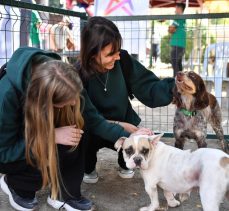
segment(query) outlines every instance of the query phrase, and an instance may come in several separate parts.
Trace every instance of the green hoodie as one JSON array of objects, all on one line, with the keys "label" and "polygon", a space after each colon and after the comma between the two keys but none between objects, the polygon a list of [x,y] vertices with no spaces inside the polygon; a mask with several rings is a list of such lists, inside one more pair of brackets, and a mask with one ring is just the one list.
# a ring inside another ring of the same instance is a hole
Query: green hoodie
[{"label": "green hoodie", "polygon": [[[30,79],[31,65],[31,58],[35,55],[45,55],[53,58],[54,59],[60,60],[60,56],[54,53],[48,52],[35,48],[23,47],[25,48],[20,48],[15,51],[8,63],[6,73],[0,81],[0,163],[7,163],[25,159],[25,151],[24,128],[24,114],[23,110],[24,106],[24,100],[28,83]],[[115,124],[110,124],[101,116],[97,112],[94,106],[91,104],[85,91],[82,92],[85,99],[84,113],[85,123],[91,132],[108,140],[115,142],[120,136],[129,136],[129,133],[125,132],[122,127]]]},{"label": "green hoodie", "polygon": [[41,54],[46,55],[55,59],[61,59],[58,55],[53,53],[49,53],[35,48],[20,48],[15,51],[8,63],[6,73],[0,81],[0,162],[3,163],[14,162],[12,161],[20,160],[25,158],[25,152],[24,129],[24,117],[23,106],[25,94],[28,82],[30,78],[31,64],[31,58],[35,55]]}]

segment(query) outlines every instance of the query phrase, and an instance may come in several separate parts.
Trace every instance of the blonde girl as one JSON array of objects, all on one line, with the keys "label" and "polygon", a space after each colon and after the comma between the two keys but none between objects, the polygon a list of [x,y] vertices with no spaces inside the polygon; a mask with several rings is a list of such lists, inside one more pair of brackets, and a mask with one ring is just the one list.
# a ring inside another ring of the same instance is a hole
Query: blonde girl
[{"label": "blonde girl", "polygon": [[47,52],[34,48],[19,48],[13,55],[7,64],[6,73],[0,80],[0,172],[4,174],[1,179],[0,184],[2,189],[9,197],[10,204],[17,210],[34,210],[37,206],[37,200],[35,194],[41,187],[46,187],[50,184],[51,192],[47,202],[56,209],[63,207],[67,210],[91,210],[92,204],[89,200],[81,196],[80,187],[83,176],[84,168],[84,149],[85,144],[82,139],[84,122],[81,113],[81,103],[80,94],[82,90],[82,84],[80,79],[73,66],[63,63],[57,54]]}]

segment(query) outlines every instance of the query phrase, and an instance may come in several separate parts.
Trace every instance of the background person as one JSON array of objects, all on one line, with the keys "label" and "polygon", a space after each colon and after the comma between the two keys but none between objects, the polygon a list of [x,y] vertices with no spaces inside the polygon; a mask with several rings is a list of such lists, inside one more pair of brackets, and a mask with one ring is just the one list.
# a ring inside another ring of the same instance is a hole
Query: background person
[{"label": "background person", "polygon": [[33,10],[31,13],[31,17],[30,32],[30,38],[32,46],[33,47],[40,48],[40,40],[39,29],[42,23],[39,13],[37,11]]},{"label": "background person", "polygon": [[[171,26],[169,26],[169,33],[171,33],[170,45],[171,47],[171,62],[173,70],[173,75],[175,78],[176,73],[183,70],[182,63],[182,59],[185,53],[186,41],[186,31],[185,27],[186,21],[185,19],[176,19],[178,20],[174,20]],[[184,13],[185,7],[186,7],[184,3],[178,3],[176,4],[175,13],[177,15],[181,15]]]},{"label": "background person", "polygon": [[56,52],[62,52],[71,50],[75,50],[76,47],[74,41],[72,31],[71,32],[72,25],[70,21],[67,17],[64,17],[62,21],[58,23],[53,25],[50,30],[50,44],[51,50],[55,51]]}]

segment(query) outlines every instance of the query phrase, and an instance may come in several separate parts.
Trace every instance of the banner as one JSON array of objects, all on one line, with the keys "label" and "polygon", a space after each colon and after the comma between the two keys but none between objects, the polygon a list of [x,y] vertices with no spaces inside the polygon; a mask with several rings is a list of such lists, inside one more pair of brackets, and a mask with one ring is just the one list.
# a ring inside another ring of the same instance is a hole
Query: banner
[{"label": "banner", "polygon": [[95,15],[98,16],[121,16],[140,15],[145,15],[147,14],[147,10],[149,6],[149,0],[95,0]]},{"label": "banner", "polygon": [[[140,62],[145,63],[146,59],[146,40],[147,36],[147,31],[151,30],[146,28],[146,21],[134,21],[117,21],[113,22],[117,25],[123,39],[123,44],[122,48],[126,50],[131,54],[137,58]],[[95,16],[126,16],[143,15],[147,15],[147,11],[149,6],[149,0],[95,0]]]}]

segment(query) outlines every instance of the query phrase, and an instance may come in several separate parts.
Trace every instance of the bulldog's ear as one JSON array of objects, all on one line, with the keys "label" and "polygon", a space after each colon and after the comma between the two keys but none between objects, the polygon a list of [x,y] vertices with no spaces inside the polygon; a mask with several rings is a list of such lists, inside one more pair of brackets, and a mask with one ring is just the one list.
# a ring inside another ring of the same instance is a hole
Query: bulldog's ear
[{"label": "bulldog's ear", "polygon": [[162,133],[160,134],[149,136],[149,141],[153,144],[157,144],[160,139],[164,134],[165,133]]},{"label": "bulldog's ear", "polygon": [[128,137],[120,137],[116,142],[114,146],[117,151],[118,153],[122,147],[124,142],[127,138]]}]

